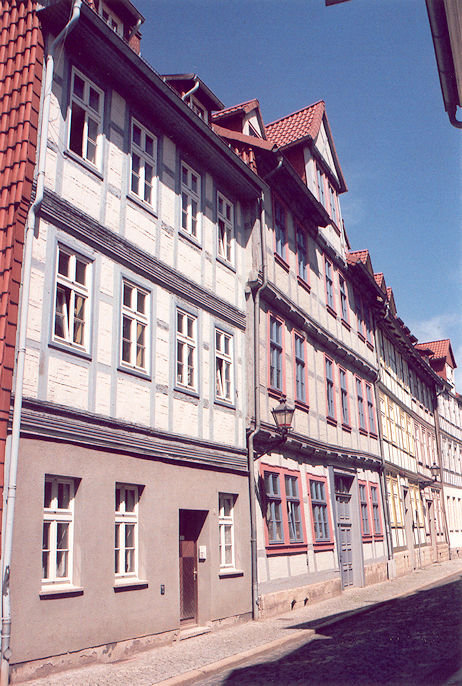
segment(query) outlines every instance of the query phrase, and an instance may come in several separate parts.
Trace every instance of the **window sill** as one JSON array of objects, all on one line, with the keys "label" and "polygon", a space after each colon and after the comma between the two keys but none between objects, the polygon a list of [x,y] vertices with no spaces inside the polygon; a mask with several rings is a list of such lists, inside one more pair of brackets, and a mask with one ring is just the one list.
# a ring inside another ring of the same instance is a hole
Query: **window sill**
[{"label": "window sill", "polygon": [[63,151],[64,156],[67,157],[84,168],[100,180],[103,180],[103,173],[95,166],[69,149]]},{"label": "window sill", "polygon": [[374,534],[374,537],[373,537],[375,541],[383,541],[384,539],[384,535],[382,534]]},{"label": "window sill", "polygon": [[84,594],[84,590],[83,587],[78,587],[70,585],[55,585],[57,586],[49,585],[51,586],[42,587],[38,596],[43,599],[49,599],[61,597],[69,597],[80,596]]},{"label": "window sill", "polygon": [[151,382],[151,376],[147,373],[137,369],[127,366],[120,364],[117,368],[117,372],[122,372]]},{"label": "window sill", "polygon": [[363,342],[365,342],[365,338],[363,334],[359,332],[357,332],[358,338]]},{"label": "window sill", "polygon": [[293,544],[268,544],[266,547],[266,552],[268,556],[284,555],[297,554],[307,552],[307,543],[295,543]]},{"label": "window sill", "polygon": [[330,315],[337,319],[337,314],[335,310],[329,305],[327,303],[326,308]]},{"label": "window sill", "polygon": [[297,280],[299,285],[300,286],[308,293],[312,292],[311,291],[311,287],[310,284],[301,277],[299,276],[297,276]]},{"label": "window sill", "polygon": [[366,341],[366,344],[368,348],[372,351],[374,350],[374,347],[372,343],[368,341]]},{"label": "window sill", "polygon": [[363,429],[364,428],[359,428],[359,433],[364,436],[368,436],[368,434],[367,430]]},{"label": "window sill", "polygon": [[347,432],[350,433],[351,433],[352,429],[350,425],[342,423],[342,429]]},{"label": "window sill", "polygon": [[226,408],[234,411],[236,408],[235,403],[232,401],[228,401],[224,399],[216,398],[214,402],[214,404],[220,407]]},{"label": "window sill", "polygon": [[126,197],[130,202],[146,211],[150,214],[157,218],[158,218],[158,214],[157,209],[153,206],[144,201],[140,198],[132,193],[128,193]]},{"label": "window sill", "polygon": [[92,360],[91,354],[84,350],[72,345],[65,342],[61,342],[53,340],[48,343],[51,348],[68,353],[75,356],[88,361]]},{"label": "window sill", "polygon": [[127,591],[132,590],[141,590],[147,588],[149,584],[146,580],[142,580],[133,578],[122,578],[115,581],[113,587],[115,593]]},{"label": "window sill", "polygon": [[175,391],[182,394],[187,395],[194,398],[199,399],[199,394],[196,390],[183,387],[177,385],[174,387],[174,391]]},{"label": "window sill", "polygon": [[217,255],[216,259],[219,264],[220,264],[229,270],[234,273],[236,273],[236,269],[234,265],[229,261],[219,255]]},{"label": "window sill", "polygon": [[231,569],[221,569],[219,573],[219,578],[224,578],[243,577],[245,573],[241,570],[237,569],[233,569],[229,568]]},{"label": "window sill", "polygon": [[294,405],[296,409],[300,409],[300,410],[305,412],[308,413],[310,408],[309,409],[309,405],[303,401],[296,399],[294,401]]},{"label": "window sill", "polygon": [[327,416],[326,419],[327,423],[333,426],[337,426],[337,420],[334,418]]},{"label": "window sill", "polygon": [[362,534],[362,541],[365,543],[370,543],[373,541],[373,537],[372,534]]},{"label": "window sill", "polygon": [[349,323],[344,319],[342,317],[341,321],[342,325],[349,331],[351,331],[351,327]]},{"label": "window sill", "polygon": [[322,542],[317,542],[313,544],[313,548],[314,552],[333,551],[334,549],[334,543],[331,541],[329,541],[324,543]]},{"label": "window sill", "polygon": [[272,397],[277,399],[281,399],[281,398],[284,394],[282,390],[273,388],[274,387],[268,387],[268,395]]},{"label": "window sill", "polygon": [[378,435],[374,432],[369,432],[369,436],[374,439],[376,440],[378,439]]},{"label": "window sill", "polygon": [[285,259],[280,256],[277,252],[274,252],[274,256],[275,262],[281,266],[288,273],[290,268],[289,265],[285,260]]},{"label": "window sill", "polygon": [[179,238],[186,240],[199,250],[202,250],[202,247],[198,239],[190,234],[186,232],[182,229],[178,229],[178,234]]}]

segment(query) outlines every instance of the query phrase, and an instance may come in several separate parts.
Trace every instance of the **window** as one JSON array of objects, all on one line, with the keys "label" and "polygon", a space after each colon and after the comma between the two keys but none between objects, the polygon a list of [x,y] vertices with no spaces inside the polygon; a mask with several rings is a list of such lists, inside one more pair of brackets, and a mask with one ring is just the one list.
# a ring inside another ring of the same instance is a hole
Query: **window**
[{"label": "window", "polygon": [[294,334],[295,360],[295,380],[296,384],[295,393],[296,400],[306,403],[307,398],[306,395],[306,376],[305,353],[305,341],[303,337],[297,334]]},{"label": "window", "polygon": [[365,431],[367,430],[366,421],[364,410],[364,403],[363,394],[362,381],[357,378],[356,380],[357,398],[358,408],[359,428]]},{"label": "window", "polygon": [[197,390],[197,336],[196,332],[197,326],[197,318],[190,314],[181,310],[177,310],[177,325],[176,338],[177,360],[176,381],[178,385],[193,390]]},{"label": "window", "polygon": [[156,169],[157,139],[140,124],[132,119],[131,136],[131,157],[130,180],[130,191],[143,201],[152,206],[155,206],[155,189],[154,185]]},{"label": "window", "polygon": [[326,496],[326,484],[324,480],[313,479],[309,478],[309,487],[312,512],[314,535],[314,543],[325,543],[330,542],[330,532],[328,506]]},{"label": "window", "polygon": [[326,300],[327,306],[331,308],[331,310],[335,310],[334,295],[333,272],[333,266],[326,257],[325,259],[325,271],[326,293]]},{"label": "window", "polygon": [[137,486],[116,484],[115,491],[115,542],[114,567],[115,575],[119,577],[128,576],[137,576],[138,572],[137,565],[137,535],[138,513],[138,503],[139,495]]},{"label": "window", "polygon": [[283,532],[281,498],[279,478],[279,474],[264,471],[264,480],[266,500],[266,521],[268,533],[268,542],[271,544],[284,542]]},{"label": "window", "polygon": [[206,122],[208,122],[208,113],[205,107],[192,95],[189,99],[189,105],[194,112],[202,119]]},{"label": "window", "polygon": [[73,526],[74,480],[53,476],[46,476],[44,484],[44,502],[42,548],[42,583],[72,583],[72,560]]},{"label": "window", "polygon": [[286,213],[284,208],[281,203],[276,200],[274,203],[274,215],[275,237],[275,253],[284,260],[285,258],[286,230]]},{"label": "window", "polygon": [[77,70],[73,70],[69,138],[69,149],[80,157],[98,167],[101,165],[102,129],[103,103],[103,92]]},{"label": "window", "polygon": [[366,390],[366,396],[368,412],[369,427],[369,431],[373,434],[377,434],[377,430],[374,405],[373,399],[372,388],[369,384],[365,384]]},{"label": "window", "polygon": [[283,390],[282,373],[282,326],[281,322],[272,316],[270,316],[270,365],[269,384],[271,388],[281,391]]},{"label": "window", "polygon": [[373,340],[372,325],[370,311],[368,305],[364,299],[363,301],[363,310],[365,329],[366,336],[367,342],[371,345],[373,345]]},{"label": "window", "polygon": [[356,291],[354,295],[355,303],[355,309],[357,324],[357,332],[360,337],[364,340],[364,326],[362,308],[362,304],[361,297]]},{"label": "window", "polygon": [[110,27],[114,32],[121,36],[123,35],[123,26],[121,22],[117,16],[110,10],[104,2],[100,2],[99,7],[99,14],[103,19]]},{"label": "window", "polygon": [[305,232],[298,226],[296,235],[297,243],[298,274],[298,275],[303,281],[308,282],[308,266],[307,245],[307,241]]},{"label": "window", "polygon": [[121,364],[143,372],[148,370],[148,352],[147,347],[149,338],[148,331],[148,293],[142,289],[124,280],[122,284],[122,329],[121,352]]},{"label": "window", "polygon": [[325,205],[324,188],[324,178],[322,173],[318,167],[317,170],[317,176],[318,198],[320,202],[321,202],[324,207]]},{"label": "window", "polygon": [[234,538],[234,508],[235,496],[230,494],[219,493],[219,513],[218,517],[219,531],[219,548],[220,568],[235,568]]},{"label": "window", "polygon": [[380,514],[379,510],[378,489],[376,485],[370,484],[371,497],[373,518],[374,534],[377,535],[382,535],[382,530]]},{"label": "window", "polygon": [[265,493],[267,536],[268,545],[300,546],[304,544],[303,507],[300,497],[299,473],[291,470],[286,470],[279,467],[263,468],[263,480]]},{"label": "window", "polygon": [[90,270],[89,261],[70,250],[58,245],[54,324],[53,335],[55,340],[66,343],[87,351],[89,347],[89,300]]},{"label": "window", "polygon": [[200,207],[200,177],[193,169],[184,163],[181,164],[181,211],[182,215],[181,222],[181,228],[187,233],[195,238],[199,238],[198,233],[198,227]]},{"label": "window", "polygon": [[341,314],[343,321],[349,323],[348,304],[347,293],[345,280],[343,276],[339,275],[339,290],[340,294]]},{"label": "window", "polygon": [[326,357],[325,360],[326,384],[327,411],[328,418],[335,419],[336,415],[335,411],[334,390],[333,363],[330,359]]},{"label": "window", "polygon": [[332,186],[329,184],[329,189],[330,209],[330,213],[331,217],[335,224],[338,224],[337,210],[336,201],[336,195],[334,190]]},{"label": "window", "polygon": [[233,353],[233,337],[229,334],[216,328],[215,333],[215,359],[216,381],[216,395],[217,399],[231,402],[233,398],[232,393],[232,377],[233,371],[232,367]]},{"label": "window", "polygon": [[303,536],[300,512],[300,503],[298,487],[298,480],[297,476],[292,476],[285,474],[285,487],[287,510],[289,534],[290,543],[303,542]]},{"label": "window", "polygon": [[342,419],[342,423],[346,426],[350,426],[349,406],[348,395],[347,379],[347,375],[346,371],[340,368],[339,370],[340,386],[341,397]]},{"label": "window", "polygon": [[233,218],[234,212],[233,206],[222,194],[218,193],[217,196],[218,232],[218,256],[227,261],[228,262],[232,262],[232,244],[234,220]]},{"label": "window", "polygon": [[359,483],[359,492],[360,502],[361,516],[361,520],[362,536],[370,536],[371,533],[369,521],[369,514],[366,483]]}]

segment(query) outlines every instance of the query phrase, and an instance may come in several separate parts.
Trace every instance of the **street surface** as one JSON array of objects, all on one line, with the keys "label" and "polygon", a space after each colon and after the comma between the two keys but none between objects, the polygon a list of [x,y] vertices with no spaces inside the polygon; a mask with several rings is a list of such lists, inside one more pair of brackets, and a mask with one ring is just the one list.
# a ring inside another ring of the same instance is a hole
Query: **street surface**
[{"label": "street surface", "polygon": [[[282,648],[268,657],[261,658],[259,662],[196,682],[198,686],[249,686],[306,684],[310,686],[389,685],[398,686],[436,686],[444,684],[462,665],[462,579],[456,578],[439,584],[410,596],[389,601],[383,605],[337,622],[327,627],[319,627],[315,638],[294,649]],[[315,628],[320,622],[301,623],[296,628]]]}]

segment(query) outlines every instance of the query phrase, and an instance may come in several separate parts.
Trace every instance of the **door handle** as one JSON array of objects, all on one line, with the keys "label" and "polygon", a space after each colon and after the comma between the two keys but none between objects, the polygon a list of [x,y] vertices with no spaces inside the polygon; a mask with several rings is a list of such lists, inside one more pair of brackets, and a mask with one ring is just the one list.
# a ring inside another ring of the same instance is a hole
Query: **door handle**
[{"label": "door handle", "polygon": [[197,571],[195,568],[193,571],[193,580],[196,581],[197,579]]}]

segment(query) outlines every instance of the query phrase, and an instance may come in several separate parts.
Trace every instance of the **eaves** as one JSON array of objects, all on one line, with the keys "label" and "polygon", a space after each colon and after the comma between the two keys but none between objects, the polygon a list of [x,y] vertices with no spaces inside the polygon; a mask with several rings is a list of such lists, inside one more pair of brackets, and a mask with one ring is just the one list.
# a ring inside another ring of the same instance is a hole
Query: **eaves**
[{"label": "eaves", "polygon": [[[117,91],[135,112],[142,112],[147,120],[173,140],[179,147],[184,156],[201,165],[225,188],[232,188],[234,197],[249,201],[260,196],[265,184],[212,130],[177,94],[151,65],[133,51],[126,42],[112,31],[106,24],[87,4],[83,2],[79,20],[66,39],[65,46],[72,59],[90,75],[95,74],[109,87]],[[45,30],[55,34],[64,26],[69,14],[72,0],[60,0],[37,13]]]}]

